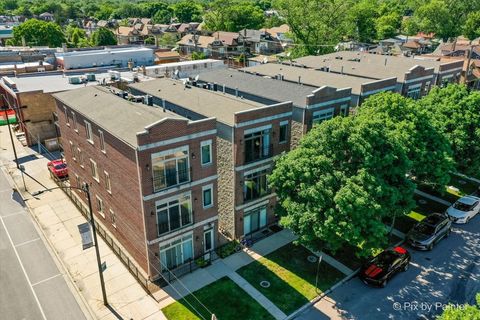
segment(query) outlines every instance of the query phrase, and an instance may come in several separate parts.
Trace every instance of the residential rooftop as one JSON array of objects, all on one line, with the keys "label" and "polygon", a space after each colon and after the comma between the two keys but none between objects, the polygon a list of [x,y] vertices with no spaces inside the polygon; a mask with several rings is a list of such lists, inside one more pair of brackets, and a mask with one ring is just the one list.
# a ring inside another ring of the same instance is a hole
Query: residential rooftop
[{"label": "residential rooftop", "polygon": [[166,78],[162,78],[142,83],[135,83],[129,86],[145,93],[165,100],[178,106],[191,110],[191,111],[209,118],[215,118],[219,121],[230,126],[234,125],[235,121],[234,117],[235,113],[253,109],[263,107],[264,105],[236,97],[191,86],[186,86],[180,81]]},{"label": "residential rooftop", "polygon": [[137,133],[142,132],[149,126],[166,118],[187,119],[171,112],[139,103],[130,102],[114,94],[112,90],[107,87],[95,86],[89,86],[80,89],[57,93],[53,96],[89,120],[111,134],[132,146],[137,148]]},{"label": "residential rooftop", "polygon": [[244,72],[228,69],[223,69],[205,72],[199,75],[199,80],[204,82],[215,83],[219,84],[219,89],[220,91],[223,85],[230,88],[236,88],[240,91],[246,92],[256,96],[265,98],[272,101],[281,102],[291,101],[295,106],[302,107],[306,107],[306,97],[312,94],[317,88],[313,86],[301,85],[295,83],[270,79]]},{"label": "residential rooftop", "polygon": [[330,86],[338,89],[351,88],[353,94],[360,95],[362,85],[376,80],[374,80],[367,78],[357,77],[332,73],[319,71],[311,69],[273,63],[268,63],[242,69],[247,72],[254,74],[271,77],[273,78],[282,75],[284,80],[297,83],[299,82],[303,84],[315,87]]},{"label": "residential rooftop", "polygon": [[[87,86],[97,85],[103,82],[103,78],[108,83],[110,80],[110,75],[107,71],[103,73],[95,73],[96,80],[78,84],[73,84],[69,83],[69,77],[73,76],[76,77],[85,75],[83,73],[79,74],[66,76],[63,74],[46,74],[40,75],[26,74],[15,77],[8,77],[8,79],[16,84],[17,89],[15,92],[19,93],[23,92],[38,91],[42,91],[45,93],[61,92],[62,91],[77,89]],[[134,72],[120,72],[120,78],[131,82],[136,74],[140,81],[145,81],[151,79],[150,77],[146,77],[140,74],[132,73]],[[2,78],[0,81],[4,82]]]},{"label": "residential rooftop", "polygon": [[418,65],[427,68],[425,69],[433,68],[435,72],[439,72],[439,67],[445,62],[436,61],[437,59],[417,57],[406,57],[379,55],[355,51],[341,51],[319,56],[308,56],[300,58],[294,60],[294,64],[305,67],[314,69],[329,68],[330,72],[340,73],[356,76],[374,79],[382,79],[390,77],[397,77],[398,81],[403,81],[406,73],[412,68]]},{"label": "residential rooftop", "polygon": [[107,48],[99,50],[87,50],[67,52],[59,52],[55,53],[56,58],[64,59],[62,57],[75,56],[87,56],[106,55],[126,53],[137,53],[142,51],[145,52],[151,52],[153,56],[153,50],[149,48],[143,47],[128,47],[124,48]]}]

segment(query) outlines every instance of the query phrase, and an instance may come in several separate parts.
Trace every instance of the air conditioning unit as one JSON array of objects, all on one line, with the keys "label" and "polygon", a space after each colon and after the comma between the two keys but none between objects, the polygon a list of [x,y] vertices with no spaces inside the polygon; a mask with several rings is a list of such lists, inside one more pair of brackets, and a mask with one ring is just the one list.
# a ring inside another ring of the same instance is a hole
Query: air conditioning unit
[{"label": "air conditioning unit", "polygon": [[77,76],[70,76],[68,79],[69,84],[81,84],[82,82],[82,81],[81,77]]},{"label": "air conditioning unit", "polygon": [[96,77],[94,73],[89,73],[85,74],[85,77],[87,81],[95,81],[96,79]]}]

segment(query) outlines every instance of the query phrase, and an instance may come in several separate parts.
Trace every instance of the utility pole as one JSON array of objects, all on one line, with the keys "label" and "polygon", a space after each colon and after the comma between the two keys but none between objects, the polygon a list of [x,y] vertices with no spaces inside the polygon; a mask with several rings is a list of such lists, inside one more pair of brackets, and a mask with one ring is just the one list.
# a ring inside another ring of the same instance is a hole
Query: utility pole
[{"label": "utility pole", "polygon": [[[14,142],[13,137],[11,130],[10,124],[7,111],[8,109],[8,107],[4,107],[4,113],[7,124],[8,129],[12,146],[14,154],[15,160],[16,165],[17,169],[20,169],[19,165],[18,160],[17,154]],[[3,97],[2,95],[3,99],[5,99],[4,95]]]}]

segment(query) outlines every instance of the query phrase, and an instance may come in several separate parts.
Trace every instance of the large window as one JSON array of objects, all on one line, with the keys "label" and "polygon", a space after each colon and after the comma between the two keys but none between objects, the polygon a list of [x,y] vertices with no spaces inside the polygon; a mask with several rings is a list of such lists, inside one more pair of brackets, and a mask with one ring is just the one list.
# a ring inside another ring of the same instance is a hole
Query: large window
[{"label": "large window", "polygon": [[421,84],[417,84],[419,85],[414,85],[410,87],[408,87],[407,96],[408,97],[416,100],[417,98],[418,100],[421,96]]},{"label": "large window", "polygon": [[106,149],[105,148],[105,144],[103,131],[100,130],[98,131],[99,133],[100,147],[101,151],[105,153]]},{"label": "large window", "polygon": [[89,122],[85,121],[86,136],[87,140],[88,141],[93,144],[93,137],[91,124]]},{"label": "large window", "polygon": [[270,129],[264,129],[266,130],[261,130],[250,133],[245,134],[244,138],[245,150],[245,163],[253,162],[259,160],[267,158],[272,156],[272,150],[270,142]]},{"label": "large window", "polygon": [[105,185],[107,192],[111,193],[111,182],[110,177],[108,172],[104,171],[105,181]]},{"label": "large window", "polygon": [[347,104],[345,104],[340,106],[340,114],[343,116],[347,116],[349,112],[349,105]]},{"label": "large window", "polygon": [[267,170],[263,170],[251,174],[245,175],[244,180],[244,188],[243,186],[244,194],[244,201],[248,201],[256,199],[262,197],[268,193],[267,175]]},{"label": "large window", "polygon": [[330,108],[325,110],[315,111],[313,114],[313,124],[317,124],[330,119],[333,118],[334,114],[334,108]]},{"label": "large window", "polygon": [[96,196],[96,198],[97,210],[100,215],[105,218],[104,207],[103,201],[100,197]]},{"label": "large window", "polygon": [[96,162],[91,159],[90,158],[91,172],[92,176],[98,183],[99,179],[98,172],[98,168]]},{"label": "large window", "polygon": [[192,259],[193,259],[193,239],[191,234],[190,234],[172,242],[166,245],[160,247],[160,254],[161,270],[166,271],[174,268]]},{"label": "large window", "polygon": [[279,136],[279,143],[286,143],[288,140],[288,121],[284,121],[280,123]]},{"label": "large window", "polygon": [[184,195],[179,198],[167,201],[156,205],[157,215],[157,223],[158,235],[160,235],[176,230],[192,223],[191,199],[190,195]]},{"label": "large window", "polygon": [[189,181],[189,167],[188,148],[187,147],[169,151],[171,152],[164,152],[152,155],[153,180],[154,188],[154,192]]},{"label": "large window", "polygon": [[202,141],[201,144],[201,164],[203,165],[207,165],[212,163],[212,140],[207,140],[209,141]]},{"label": "large window", "polygon": [[265,227],[267,223],[267,211],[266,207],[261,207],[250,211],[246,212],[244,216],[244,235],[248,235],[249,234],[257,231]]},{"label": "large window", "polygon": [[208,208],[213,206],[213,185],[208,185],[203,187],[202,188],[202,196],[203,208]]}]

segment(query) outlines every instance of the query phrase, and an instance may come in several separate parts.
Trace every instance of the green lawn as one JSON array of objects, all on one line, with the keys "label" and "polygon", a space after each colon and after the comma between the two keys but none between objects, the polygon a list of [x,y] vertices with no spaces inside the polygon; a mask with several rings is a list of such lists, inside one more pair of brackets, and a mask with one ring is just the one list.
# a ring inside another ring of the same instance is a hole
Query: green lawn
[{"label": "green lawn", "polygon": [[[308,262],[307,257],[313,254],[304,247],[291,244],[289,244],[268,255],[241,268],[237,272],[276,305],[281,310],[288,315],[308,302],[319,294],[315,287],[315,282],[318,263]],[[325,291],[345,276],[342,273],[323,261],[320,265],[318,281],[318,287],[320,291]],[[264,288],[259,285],[262,280],[270,282],[270,288]]]},{"label": "green lawn", "polygon": [[[193,293],[199,300],[221,320],[252,319],[274,319],[264,308],[237,285],[233,281],[225,277]],[[195,309],[202,314],[203,319],[211,320],[211,316],[205,308],[201,306],[199,302],[194,299],[191,294],[182,299],[162,309],[162,311],[168,320],[193,320],[202,319],[194,310]],[[189,302],[193,307],[188,304]]]}]

